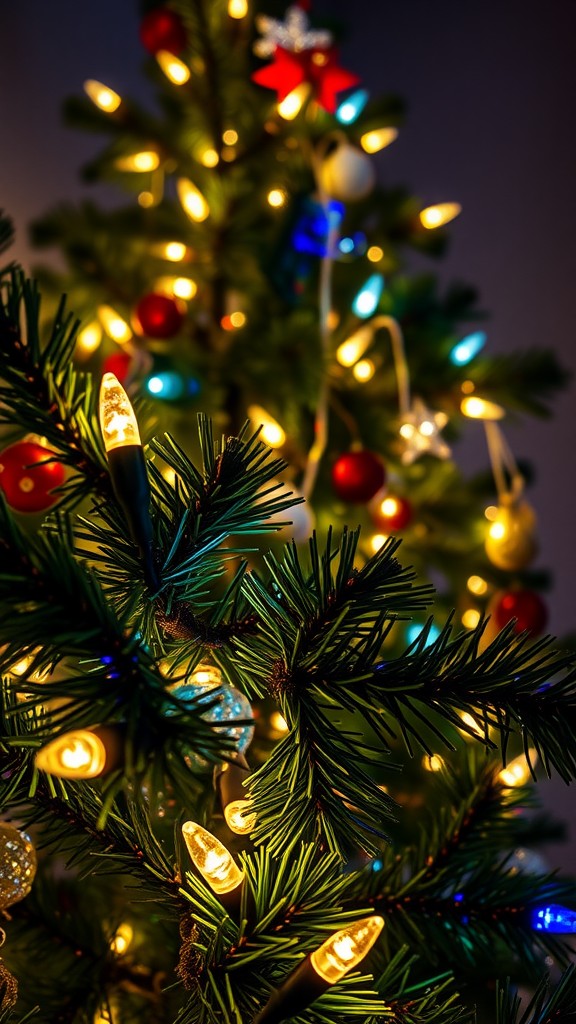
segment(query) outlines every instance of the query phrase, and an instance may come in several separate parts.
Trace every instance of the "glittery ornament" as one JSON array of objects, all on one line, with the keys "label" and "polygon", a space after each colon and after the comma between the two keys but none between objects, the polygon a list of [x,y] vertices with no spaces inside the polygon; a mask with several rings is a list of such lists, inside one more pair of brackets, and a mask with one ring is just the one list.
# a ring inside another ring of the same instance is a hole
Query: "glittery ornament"
[{"label": "glittery ornament", "polygon": [[8,822],[0,822],[0,908],[5,909],[22,899],[30,892],[36,872],[37,862],[35,850],[29,836]]},{"label": "glittery ornament", "polygon": [[18,985],[17,980],[1,961],[0,964],[0,1010],[5,1010],[10,1009],[15,1006],[18,998]]},{"label": "glittery ornament", "polygon": [[542,597],[536,592],[526,589],[520,589],[496,593],[488,608],[488,612],[494,617],[495,622],[499,629],[503,628],[514,619],[516,620],[514,630],[517,634],[526,631],[534,636],[543,633],[548,620],[548,609]]},{"label": "glittery ornament", "polygon": [[341,500],[351,503],[364,503],[370,501],[384,485],[386,478],[386,472],[384,464],[380,456],[366,449],[346,452],[337,459],[332,468],[332,485],[336,493]]},{"label": "glittery ornament", "polygon": [[499,504],[495,519],[491,522],[485,544],[486,554],[494,566],[509,572],[521,570],[533,560],[537,552],[536,525],[536,516],[531,506],[525,501],[516,501],[510,499]]},{"label": "glittery ornament", "polygon": [[149,338],[166,339],[173,337],[180,329],[184,319],[184,315],[178,301],[171,297],[158,293],[150,293],[143,296],[138,303],[136,309],[136,314],[143,331]]},{"label": "glittery ornament", "polygon": [[400,428],[400,435],[404,444],[404,449],[401,457],[403,465],[410,465],[421,456],[426,454],[434,456],[440,459],[447,459],[451,453],[449,446],[445,443],[440,433],[441,429],[446,425],[448,418],[444,412],[435,412],[426,407],[421,399],[415,398],[409,411],[404,414],[404,418]]},{"label": "glittery ornament", "polygon": [[277,47],[281,47],[285,50],[296,53],[316,49],[327,49],[332,45],[333,39],[332,34],[327,30],[315,30],[309,28],[309,22],[306,12],[299,6],[288,7],[284,23],[266,15],[258,15],[256,19],[256,26],[262,37],[254,43],[254,52],[260,57],[265,58],[273,56]]},{"label": "glittery ornament", "polygon": [[[252,708],[247,698],[235,688],[224,683],[204,682],[200,683],[188,682],[171,689],[171,695],[184,703],[204,704],[213,704],[202,717],[208,722],[217,723],[228,723],[228,727],[217,731],[232,740],[237,751],[244,753],[251,742],[254,734],[254,726],[248,723],[253,720]],[[198,766],[206,764],[205,760],[190,752],[191,760]],[[234,725],[234,721],[249,720],[246,724]]]}]

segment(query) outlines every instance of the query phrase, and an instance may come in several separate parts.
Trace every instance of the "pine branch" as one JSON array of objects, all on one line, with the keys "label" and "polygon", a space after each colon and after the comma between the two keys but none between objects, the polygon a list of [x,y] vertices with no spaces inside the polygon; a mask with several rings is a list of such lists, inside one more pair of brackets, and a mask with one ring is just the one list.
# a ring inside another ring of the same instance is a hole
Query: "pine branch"
[{"label": "pine branch", "polygon": [[576,965],[571,965],[564,973],[554,991],[550,994],[550,980],[547,976],[541,979],[533,996],[523,1013],[520,1000],[514,992],[509,980],[504,984],[497,987],[497,1009],[496,1024],[573,1024],[576,1019]]}]

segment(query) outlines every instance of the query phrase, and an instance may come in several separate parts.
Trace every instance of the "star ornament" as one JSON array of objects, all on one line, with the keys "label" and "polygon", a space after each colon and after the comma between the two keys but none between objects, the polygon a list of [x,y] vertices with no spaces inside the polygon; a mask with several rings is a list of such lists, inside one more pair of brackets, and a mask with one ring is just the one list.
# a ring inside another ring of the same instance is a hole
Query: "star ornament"
[{"label": "star ornament", "polygon": [[421,399],[415,398],[412,403],[411,409],[405,415],[399,431],[405,447],[400,458],[404,465],[411,465],[421,456],[426,454],[434,456],[440,459],[447,459],[452,451],[442,438],[440,431],[446,425],[448,418],[444,412],[434,412],[427,407]]},{"label": "star ornament", "polygon": [[311,84],[315,101],[329,113],[334,113],[337,105],[337,93],[359,83],[359,78],[338,65],[338,55],[334,48],[303,50],[297,53],[277,45],[272,63],[254,73],[252,79],[264,87],[276,90],[278,103],[301,84],[305,82]]},{"label": "star ornament", "polygon": [[259,15],[256,20],[256,27],[263,37],[254,43],[254,52],[260,57],[265,58],[273,56],[277,47],[294,52],[317,49],[327,49],[331,47],[333,40],[332,34],[327,30],[310,30],[308,17],[301,6],[291,6],[286,13],[286,20],[282,22],[266,15]]}]

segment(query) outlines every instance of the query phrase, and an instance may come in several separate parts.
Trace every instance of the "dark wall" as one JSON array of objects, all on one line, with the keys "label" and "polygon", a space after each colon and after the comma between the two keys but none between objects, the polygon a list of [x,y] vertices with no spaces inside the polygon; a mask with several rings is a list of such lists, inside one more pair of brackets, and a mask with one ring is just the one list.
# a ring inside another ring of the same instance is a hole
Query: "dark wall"
[{"label": "dark wall", "polygon": [[[351,39],[343,47],[343,63],[360,74],[372,92],[393,91],[408,99],[408,120],[397,142],[378,158],[383,181],[408,183],[425,202],[458,199],[465,211],[454,225],[452,250],[439,267],[444,280],[456,277],[475,283],[491,316],[489,331],[491,349],[500,351],[535,346],[553,346],[572,369],[576,369],[576,198],[576,3],[572,0],[486,0],[482,3],[460,0],[356,0],[324,0],[316,9],[342,19],[351,29]],[[0,31],[0,203],[14,216],[19,230],[18,256],[29,266],[25,237],[25,223],[57,200],[87,194],[77,179],[77,167],[98,148],[98,138],[82,138],[60,126],[59,109],[62,97],[80,90],[84,78],[95,77],[128,94],[142,94],[135,0],[98,0],[98,4],[64,0],[27,0],[3,6]],[[550,599],[552,632],[576,631],[574,518],[576,439],[573,391],[556,402],[553,420],[506,427],[516,454],[531,457],[539,473],[531,495],[541,522],[541,563],[553,568],[557,583]],[[459,457],[478,464],[486,460],[479,428],[473,425]]]}]

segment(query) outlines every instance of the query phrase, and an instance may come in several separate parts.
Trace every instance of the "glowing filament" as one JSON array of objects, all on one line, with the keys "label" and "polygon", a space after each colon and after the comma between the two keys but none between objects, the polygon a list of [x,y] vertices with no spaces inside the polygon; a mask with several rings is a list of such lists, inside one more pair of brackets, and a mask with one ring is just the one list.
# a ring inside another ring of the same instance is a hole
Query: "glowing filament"
[{"label": "glowing filament", "polygon": [[161,69],[172,84],[179,85],[185,84],[190,78],[190,69],[178,58],[168,51],[160,50],[156,55],[157,61]]},{"label": "glowing filament", "polygon": [[132,406],[124,389],[113,373],[105,373],[102,379],[100,393],[100,423],[106,451],[108,452],[119,447],[141,444],[137,420]]},{"label": "glowing filament", "polygon": [[285,205],[286,199],[286,192],[280,188],[275,188],[268,191],[267,200],[270,206],[274,208],[279,208]]},{"label": "glowing filament", "polygon": [[200,161],[204,167],[211,168],[215,167],[219,162],[219,155],[215,149],[209,148],[204,151],[200,157]]},{"label": "glowing filament", "polygon": [[444,225],[456,218],[461,212],[462,208],[460,204],[452,202],[448,202],[430,206],[422,210],[419,215],[420,222],[425,229],[434,229]]},{"label": "glowing filament", "polygon": [[193,298],[197,294],[198,287],[195,281],[190,278],[165,276],[156,280],[154,287],[155,291],[179,298],[187,301]]},{"label": "glowing filament", "polygon": [[107,756],[106,748],[99,736],[88,730],[78,730],[64,735],[50,742],[36,753],[35,760],[35,767],[57,777],[87,779],[95,777],[101,774],[106,764]]},{"label": "glowing filament", "polygon": [[222,673],[217,666],[201,663],[193,670],[189,680],[190,684],[216,687],[221,685],[222,681]]},{"label": "glowing filament", "polygon": [[131,172],[150,172],[156,170],[160,164],[160,159],[159,154],[155,151],[152,150],[148,151],[142,151],[122,157],[117,158],[114,165],[121,170]]},{"label": "glowing filament", "polygon": [[369,542],[370,548],[374,554],[382,548],[389,538],[387,534],[376,533],[371,536]]},{"label": "glowing filament", "polygon": [[190,219],[195,222],[202,222],[209,216],[209,207],[203,195],[193,184],[189,179],[179,178],[176,184],[178,196],[181,204],[185,212]]},{"label": "glowing filament", "polygon": [[286,120],[292,120],[297,116],[308,96],[309,88],[308,83],[301,83],[284,98],[278,105],[277,110],[281,117]]},{"label": "glowing filament", "polygon": [[224,808],[224,816],[229,828],[237,834],[248,834],[253,831],[255,826],[257,817],[255,812],[250,811],[251,801],[247,799],[240,799],[231,802]]},{"label": "glowing filament", "polygon": [[310,956],[311,963],[315,971],[322,979],[330,984],[334,984],[342,978],[362,961],[377,940],[384,926],[384,918],[375,915],[356,922],[337,932],[333,935],[316,950]]},{"label": "glowing filament", "polygon": [[227,146],[234,146],[238,141],[239,136],[237,131],[233,129],[228,129],[223,132],[222,137],[223,143]]},{"label": "glowing filament", "polygon": [[444,760],[437,755],[425,755],[422,764],[425,769],[432,772],[440,772],[444,767]]},{"label": "glowing filament", "polygon": [[488,584],[486,580],[481,577],[476,575],[471,575],[467,581],[467,587],[470,592],[478,596],[485,594],[488,588]]},{"label": "glowing filament", "polygon": [[110,950],[118,955],[122,955],[128,948],[132,941],[134,933],[132,926],[128,923],[121,923],[113,937],[110,944]]},{"label": "glowing filament", "polygon": [[112,113],[117,110],[121,103],[121,98],[115,91],[96,80],[88,80],[84,82],[84,89],[90,100],[102,111],[108,113]]},{"label": "glowing filament", "polygon": [[288,724],[280,712],[274,711],[270,717],[270,726],[273,733],[278,736],[286,734],[289,730]]},{"label": "glowing filament", "polygon": [[369,381],[374,375],[376,367],[373,361],[369,359],[363,359],[356,363],[353,369],[353,374],[356,380],[362,383]]},{"label": "glowing filament", "polygon": [[124,344],[130,340],[132,336],[132,332],[130,327],[126,321],[111,307],[107,305],[100,305],[97,311],[100,322],[108,335],[119,344]]},{"label": "glowing filament", "polygon": [[382,248],[378,246],[370,246],[366,254],[367,258],[371,262],[379,262],[384,257],[384,252]]},{"label": "glowing filament", "polygon": [[97,350],[100,344],[102,336],[102,331],[100,326],[97,322],[93,322],[81,330],[77,337],[77,347],[83,355],[88,355]]},{"label": "glowing filament", "polygon": [[368,153],[372,154],[377,152],[388,146],[395,141],[398,136],[398,129],[391,127],[385,127],[379,129],[373,130],[363,134],[360,140],[362,148]]},{"label": "glowing filament", "polygon": [[471,714],[467,712],[463,712],[460,717],[464,725],[476,735],[483,738],[485,734],[485,730]]},{"label": "glowing filament", "polygon": [[264,409],[257,405],[251,405],[247,411],[249,418],[259,425],[262,425],[261,436],[262,440],[272,448],[278,448],[283,446],[286,440],[286,435],[283,429],[277,421]]},{"label": "glowing filament", "polygon": [[470,418],[489,420],[498,420],[503,418],[505,414],[504,408],[496,403],[488,401],[474,395],[463,399],[460,407],[463,414]]},{"label": "glowing filament", "polygon": [[183,836],[190,856],[196,868],[211,888],[218,894],[228,893],[239,886],[243,882],[244,874],[236,864],[230,853],[220,841],[208,831],[198,824],[192,821],[187,821],[182,827]]},{"label": "glowing filament", "polygon": [[[532,778],[531,771],[525,756],[523,754],[510,762],[508,766],[500,771],[498,777],[501,783],[507,787],[511,787],[525,785]],[[538,757],[537,751],[533,748],[529,748],[528,755],[533,766],[536,762]]]},{"label": "glowing filament", "polygon": [[341,366],[352,367],[364,354],[372,342],[373,332],[371,328],[367,327],[361,327],[337,348],[336,357]]},{"label": "glowing filament", "polygon": [[171,242],[163,243],[159,248],[158,252],[162,257],[171,262],[179,262],[185,260],[187,253],[187,248],[185,244],[180,242],[173,241]]},{"label": "glowing filament", "polygon": [[228,15],[233,18],[238,19],[244,18],[248,12],[248,4],[247,0],[228,0]]}]

